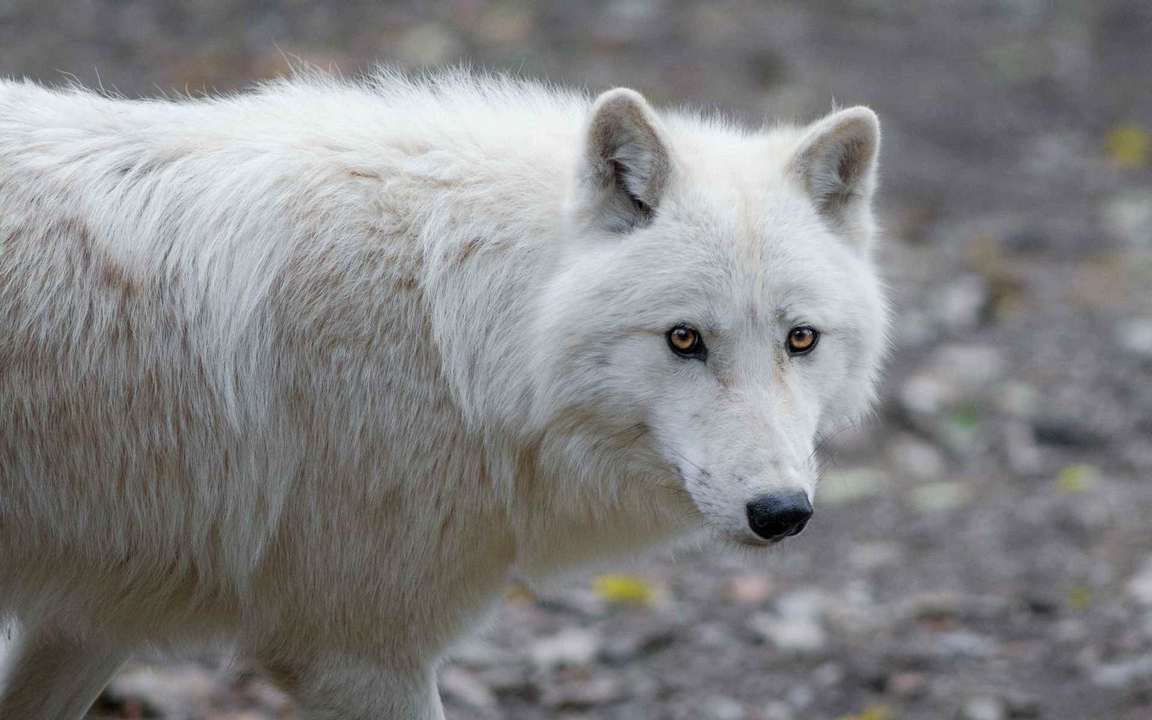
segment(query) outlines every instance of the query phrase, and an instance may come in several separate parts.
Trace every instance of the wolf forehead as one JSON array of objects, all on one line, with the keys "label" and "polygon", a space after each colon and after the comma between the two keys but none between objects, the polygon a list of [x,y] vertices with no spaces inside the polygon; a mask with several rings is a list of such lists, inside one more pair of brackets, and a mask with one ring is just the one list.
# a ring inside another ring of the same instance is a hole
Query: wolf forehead
[{"label": "wolf forehead", "polygon": [[716,223],[680,238],[668,237],[655,222],[649,239],[621,249],[617,262],[610,263],[586,289],[596,295],[611,294],[620,306],[629,308],[634,320],[668,321],[671,315],[700,323],[703,329],[719,330],[735,322],[807,321],[820,323],[826,328],[854,321],[859,303],[871,294],[864,268],[851,253],[802,230],[793,235],[774,226],[758,233],[728,233]]},{"label": "wolf forehead", "polygon": [[[704,117],[681,113],[671,113],[659,119],[673,164],[670,174],[669,197],[674,197],[678,189],[687,191],[698,201],[718,204],[717,209],[732,208],[727,203],[737,201],[754,217],[765,198],[774,193],[794,194],[787,177],[792,157],[803,136],[803,128],[784,125],[754,129],[746,128],[731,120],[719,117]],[[675,183],[677,177],[694,181],[688,185]]]},{"label": "wolf forehead", "polygon": [[[687,313],[703,324],[725,325],[734,313],[749,320],[804,320],[829,324],[851,320],[860,297],[870,295],[867,251],[861,251],[828,229],[803,195],[791,187],[779,168],[775,175],[759,167],[750,173],[717,172],[715,183],[683,162],[679,192],[672,186],[649,224],[626,239],[603,249],[613,256],[610,262],[597,262],[599,273],[586,290],[596,294],[611,293],[617,301],[643,315],[654,312],[662,322],[670,311]],[[753,148],[765,147],[766,143],[755,142]],[[589,282],[586,273],[580,283]]]}]

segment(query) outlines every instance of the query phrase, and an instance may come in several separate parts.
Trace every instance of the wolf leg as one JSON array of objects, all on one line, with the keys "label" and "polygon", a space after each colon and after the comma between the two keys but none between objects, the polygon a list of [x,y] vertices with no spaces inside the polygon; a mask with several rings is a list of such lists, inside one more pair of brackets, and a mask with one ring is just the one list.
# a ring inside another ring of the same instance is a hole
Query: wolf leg
[{"label": "wolf leg", "polygon": [[26,628],[21,630],[4,665],[8,671],[0,679],[0,718],[19,718],[23,720],[77,720],[83,717],[93,702],[130,653],[127,649],[100,641],[78,641],[47,628]]},{"label": "wolf leg", "polygon": [[403,665],[392,662],[368,662],[329,656],[325,662],[313,662],[294,667],[282,662],[268,664],[271,674],[298,703],[302,720],[380,720],[386,718],[410,720],[445,720],[436,684],[435,671],[426,665]]}]

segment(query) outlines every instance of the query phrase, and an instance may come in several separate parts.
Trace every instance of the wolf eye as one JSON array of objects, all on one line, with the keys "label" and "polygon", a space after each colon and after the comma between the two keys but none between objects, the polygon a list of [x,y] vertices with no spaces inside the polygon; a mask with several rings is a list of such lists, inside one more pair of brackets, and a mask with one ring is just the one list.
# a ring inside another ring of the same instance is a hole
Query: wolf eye
[{"label": "wolf eye", "polygon": [[686,325],[681,324],[670,329],[666,336],[670,349],[679,356],[688,358],[705,359],[707,350],[698,331]]},{"label": "wolf eye", "polygon": [[790,330],[786,342],[786,349],[789,354],[794,356],[807,354],[813,350],[819,341],[820,333],[813,327],[804,325],[795,327]]}]

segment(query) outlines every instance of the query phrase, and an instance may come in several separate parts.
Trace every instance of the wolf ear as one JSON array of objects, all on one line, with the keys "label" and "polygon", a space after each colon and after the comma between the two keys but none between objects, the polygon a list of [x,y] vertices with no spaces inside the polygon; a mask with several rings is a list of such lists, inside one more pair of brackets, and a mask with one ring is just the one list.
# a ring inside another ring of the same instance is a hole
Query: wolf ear
[{"label": "wolf ear", "polygon": [[802,139],[788,166],[789,172],[797,179],[820,213],[832,228],[862,246],[869,244],[873,230],[872,201],[876,183],[877,159],[880,140],[879,122],[875,113],[867,107],[858,106],[833,113],[812,124]]},{"label": "wolf ear", "polygon": [[667,145],[656,114],[641,94],[628,89],[618,88],[601,94],[594,102],[587,127],[579,181],[581,194],[578,211],[586,221],[612,232],[621,233],[649,224],[658,208],[669,179],[671,163]]}]

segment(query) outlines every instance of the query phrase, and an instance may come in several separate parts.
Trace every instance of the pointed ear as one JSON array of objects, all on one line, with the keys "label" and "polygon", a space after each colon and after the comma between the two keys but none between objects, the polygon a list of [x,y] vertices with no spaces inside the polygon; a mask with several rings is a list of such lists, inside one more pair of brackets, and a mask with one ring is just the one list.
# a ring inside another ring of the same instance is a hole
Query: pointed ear
[{"label": "pointed ear", "polygon": [[788,167],[788,171],[798,180],[822,216],[832,228],[862,246],[869,244],[873,230],[872,199],[875,190],[880,133],[878,117],[871,109],[860,106],[835,112],[812,124],[803,137]]},{"label": "pointed ear", "polygon": [[658,118],[643,96],[629,89],[619,88],[602,93],[594,102],[586,132],[580,170],[578,212],[588,222],[611,232],[621,233],[649,224],[658,208],[667,186],[671,170],[670,156]]}]

